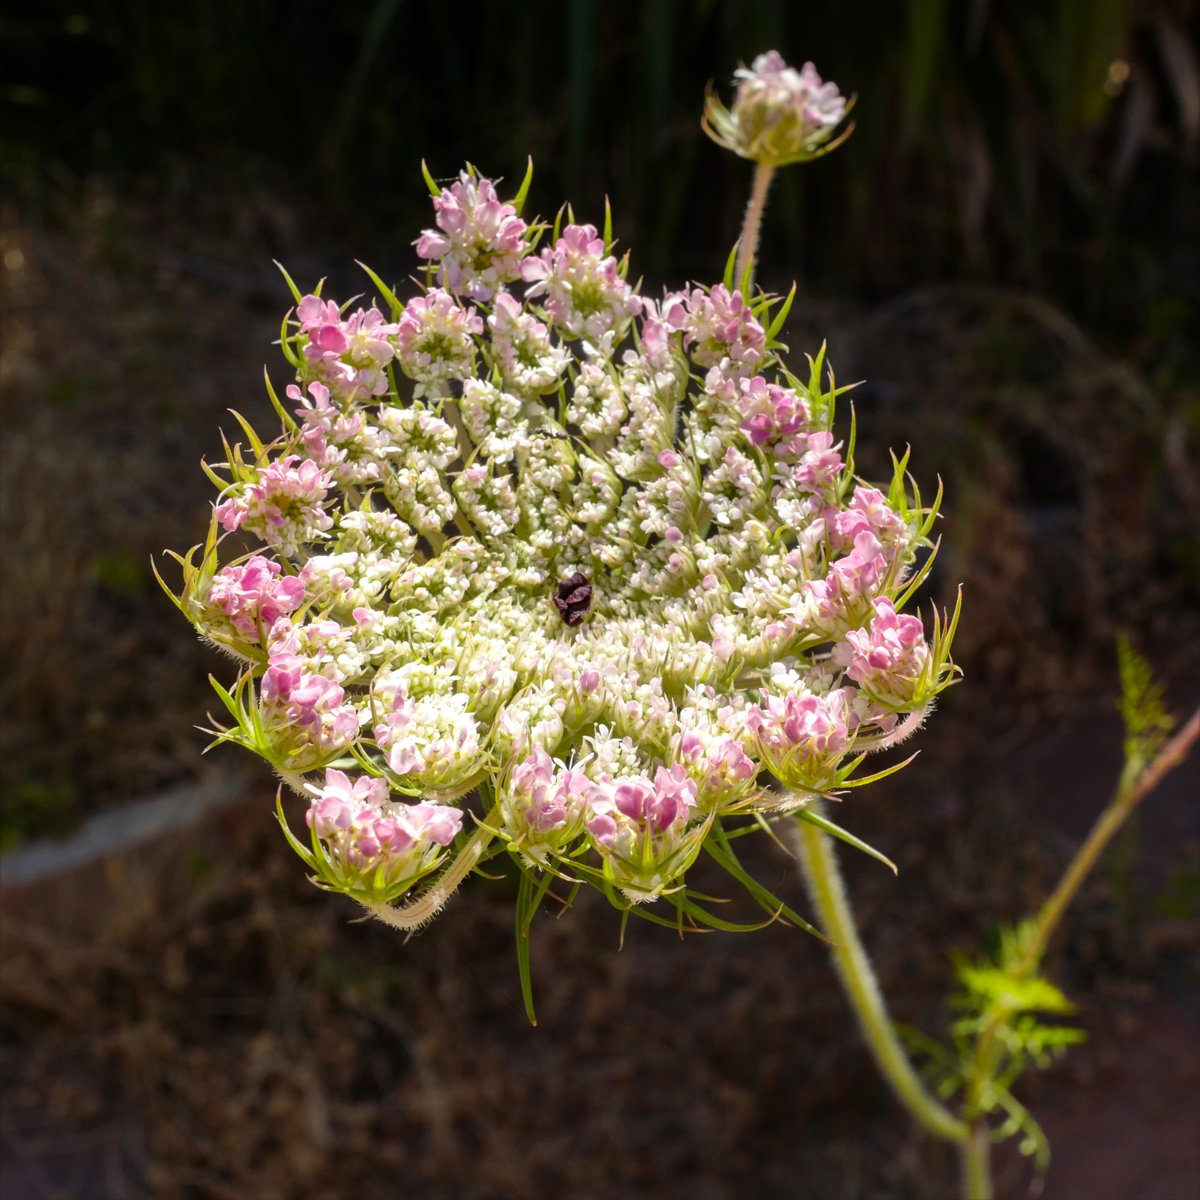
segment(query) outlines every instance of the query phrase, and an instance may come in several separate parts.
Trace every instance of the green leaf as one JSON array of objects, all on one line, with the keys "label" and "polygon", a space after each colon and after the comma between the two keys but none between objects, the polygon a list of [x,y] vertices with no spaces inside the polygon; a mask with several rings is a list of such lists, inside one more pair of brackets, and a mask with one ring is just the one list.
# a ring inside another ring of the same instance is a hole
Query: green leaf
[{"label": "green leaf", "polygon": [[283,809],[280,789],[277,793],[276,802],[276,815],[279,823],[289,844],[299,857],[308,864],[311,869],[318,870],[318,864],[311,850],[303,845],[296,837],[290,827]]},{"label": "green leaf", "polygon": [[817,813],[807,808],[801,808],[794,815],[799,819],[805,821],[862,852],[874,858],[892,870],[898,876],[898,868],[889,858],[866,842]]},{"label": "green leaf", "polygon": [[903,589],[896,597],[894,601],[894,606],[897,611],[902,611],[912,597],[920,588],[931,571],[940,548],[940,539],[934,543],[920,568],[907,582]]},{"label": "green leaf", "polygon": [[183,596],[187,589],[187,579],[195,570],[191,560],[193,555],[199,550],[198,546],[189,550],[186,557],[180,555],[176,552],[169,550],[163,551],[166,555],[176,561],[184,570],[184,587],[179,595],[165,582],[152,555],[150,561],[152,573],[162,589],[171,601],[185,616],[189,616],[183,600]]},{"label": "green leaf", "polygon": [[722,278],[723,284],[727,291],[732,292],[734,289],[734,274],[736,267],[736,261],[741,241],[735,242],[728,256]]},{"label": "green leaf", "polygon": [[837,772],[835,787],[840,788],[852,788],[874,783],[895,773],[907,766],[917,757],[919,751],[914,753],[907,758],[870,775],[854,777],[852,773],[865,758],[865,753],[860,755],[847,766]]},{"label": "green leaf", "polygon": [[253,428],[245,418],[235,410],[228,410],[239,425],[246,436],[251,448],[255,454],[256,462],[261,462],[265,456],[265,446]]},{"label": "green leaf", "polygon": [[533,161],[531,155],[527,161],[527,168],[521,184],[515,196],[511,202],[519,216],[522,212],[533,176]]},{"label": "green leaf", "polygon": [[768,345],[773,344],[777,336],[783,328],[794,302],[797,290],[796,284],[794,282],[789,292],[767,330],[766,335]]},{"label": "green leaf", "polygon": [[1119,708],[1125,728],[1124,750],[1125,764],[1121,784],[1122,788],[1131,788],[1171,731],[1174,722],[1165,709],[1162,687],[1155,682],[1149,664],[1133,648],[1128,635],[1122,634],[1116,643],[1121,690]]},{"label": "green leaf", "polygon": [[432,198],[436,198],[440,197],[442,189],[434,179],[424,159],[421,160],[421,173]]},{"label": "green leaf", "polygon": [[269,397],[273,406],[280,417],[285,429],[289,433],[293,433],[298,429],[298,425],[294,418],[282,405],[277,396],[268,372],[264,366],[264,378]]},{"label": "green leaf", "polygon": [[277,260],[273,260],[274,264],[282,274],[296,303],[299,304],[303,298],[303,295],[293,280],[288,272]]},{"label": "green leaf", "polygon": [[289,332],[289,319],[291,315],[291,310],[282,317],[279,343],[285,359],[295,368],[299,370],[302,364],[302,359],[294,346],[292,337]]},{"label": "green leaf", "polygon": [[726,832],[719,822],[714,822],[713,831],[703,844],[706,852],[743,886],[765,910],[776,915],[781,915],[800,928],[828,943],[828,938],[819,930],[752,877],[741,865],[730,843]]},{"label": "green leaf", "polygon": [[537,1022],[533,999],[530,956],[530,925],[533,917],[549,883],[549,875],[542,886],[537,888],[528,871],[521,869],[516,908],[516,946],[521,989],[526,1015],[532,1026],[536,1026]]},{"label": "green leaf", "polygon": [[741,923],[729,921],[719,917],[696,904],[685,893],[673,899],[680,913],[688,915],[697,924],[723,932],[737,933],[758,931],[768,926],[775,920],[774,915],[763,922],[751,923]]},{"label": "green leaf", "polygon": [[843,498],[853,479],[855,468],[855,452],[857,441],[857,420],[855,407],[851,402],[851,425],[844,457],[844,466],[842,472],[838,491],[839,499]]},{"label": "green leaf", "polygon": [[392,316],[397,316],[401,311],[403,306],[394,293],[370,267],[356,259],[357,265],[367,274],[381,294],[387,301],[392,311]]},{"label": "green leaf", "polygon": [[894,450],[889,451],[893,467],[893,474],[887,497],[888,505],[903,516],[908,516],[907,468],[911,453],[911,445],[905,447],[904,455],[898,459]]},{"label": "green leaf", "polygon": [[222,494],[230,485],[230,481],[225,479],[218,475],[215,471],[206,461],[202,459],[200,465],[202,471],[209,480]]},{"label": "green leaf", "polygon": [[210,684],[219,697],[233,719],[239,726],[243,725],[245,714],[243,708],[229,691],[225,689],[215,676],[209,675]]}]

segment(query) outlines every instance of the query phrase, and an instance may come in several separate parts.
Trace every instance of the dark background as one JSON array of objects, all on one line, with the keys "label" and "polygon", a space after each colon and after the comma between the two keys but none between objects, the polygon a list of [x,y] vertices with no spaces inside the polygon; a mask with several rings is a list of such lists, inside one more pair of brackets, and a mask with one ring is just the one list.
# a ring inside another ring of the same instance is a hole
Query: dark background
[{"label": "dark background", "polygon": [[[841,4],[579,1],[504,5],[140,2],[27,4],[0,17],[3,394],[0,837],[14,851],[183,786],[198,789],[190,824],[74,869],[4,866],[0,1156],[6,1195],[523,1197],[942,1196],[953,1194],[953,1158],[915,1136],[866,1061],[820,945],[792,929],[686,940],[637,923],[618,952],[617,918],[597,896],[533,931],[540,1028],[524,1024],[511,941],[512,881],[478,882],[411,943],[352,921],[353,905],[315,894],[273,827],[267,772],[226,749],[199,761],[209,672],[228,669],[195,642],[152,578],[150,557],[200,538],[210,495],[196,460],[217,458],[231,406],[266,425],[261,365],[285,382],[272,342],[288,300],[273,257],[305,288],[325,274],[340,299],[365,288],[355,258],[396,279],[416,268],[411,242],[432,220],[419,162],[446,178],[468,161],[515,184],[532,155],[531,211],[600,222],[609,197],[617,236],[650,289],[718,278],[740,223],[751,167],[705,140],[697,126],[706,84],[730,98],[733,67],[772,45],[858,95],[855,136],[828,160],[780,172],[764,228],[762,282],[801,288],[787,336],[796,356],[828,342],[839,379],[866,379],[855,395],[863,475],[885,475],[887,447],[909,444],[923,491],[945,481],[944,548],[930,590],[940,604],[966,585],[958,655],[966,675],[921,737],[922,758],[902,775],[847,801],[843,821],[901,862],[900,879],[848,862],[863,927],[898,1015],[933,1032],[945,1025],[949,949],[973,951],[1003,922],[1035,910],[1106,797],[1121,763],[1113,639],[1124,628],[1152,661],[1181,716],[1199,699],[1200,238],[1198,8],[1191,0],[919,0]],[[1020,1093],[1045,1120],[1056,1152],[1045,1195],[1171,1199],[1196,1193],[1200,1166],[1190,1145],[1200,1113],[1197,975],[1200,831],[1194,768],[1151,799],[1074,908],[1050,961],[1093,1040]],[[783,852],[765,843],[754,865],[789,901],[805,904]],[[1024,1194],[1029,1167],[1003,1154],[1001,1195]]]}]

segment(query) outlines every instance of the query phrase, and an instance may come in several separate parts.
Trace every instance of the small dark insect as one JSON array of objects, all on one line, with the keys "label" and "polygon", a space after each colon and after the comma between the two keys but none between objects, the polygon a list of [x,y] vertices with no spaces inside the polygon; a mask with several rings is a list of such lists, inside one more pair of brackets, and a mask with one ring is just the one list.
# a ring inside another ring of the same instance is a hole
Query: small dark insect
[{"label": "small dark insect", "polygon": [[581,623],[590,608],[593,596],[593,588],[586,575],[581,572],[576,572],[559,581],[553,599],[563,621],[568,627],[575,627]]}]

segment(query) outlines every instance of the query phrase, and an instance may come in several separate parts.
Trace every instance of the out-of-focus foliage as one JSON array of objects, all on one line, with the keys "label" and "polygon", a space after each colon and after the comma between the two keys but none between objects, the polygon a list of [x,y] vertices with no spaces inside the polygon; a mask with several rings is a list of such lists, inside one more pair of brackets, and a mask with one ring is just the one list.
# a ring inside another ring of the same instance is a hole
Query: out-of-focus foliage
[{"label": "out-of-focus foliage", "polygon": [[543,203],[611,195],[624,242],[638,246],[638,268],[652,279],[714,276],[738,229],[748,171],[697,135],[703,88],[711,81],[728,96],[733,67],[771,46],[798,63],[809,57],[848,94],[859,93],[857,134],[840,154],[814,168],[782,173],[766,229],[763,258],[780,278],[799,274],[810,286],[876,294],[933,278],[995,278],[1046,290],[1091,323],[1136,328],[1162,348],[1196,315],[1198,185],[1190,174],[1200,132],[1200,70],[1194,48],[1195,0],[864,0],[820,7],[783,0],[541,0],[475,7],[464,21],[435,6],[368,0],[331,5],[305,0],[245,0],[241,3],[48,0],[1,19],[4,161],[24,196],[35,198],[61,173],[116,172],[187,190],[218,181],[271,186],[316,201],[339,225],[409,227],[425,200],[414,173],[423,156],[442,177],[469,161],[515,178],[532,153]]},{"label": "out-of-focus foliage", "polygon": [[1125,729],[1124,751],[1125,763],[1121,781],[1122,792],[1132,790],[1148,767],[1172,730],[1174,722],[1164,707],[1162,686],[1154,680],[1150,666],[1132,647],[1127,636],[1121,636],[1117,642],[1118,663],[1121,685],[1120,709]]},{"label": "out-of-focus foliage", "polygon": [[958,1015],[952,1023],[950,1047],[906,1030],[913,1048],[928,1057],[927,1073],[943,1100],[963,1093],[987,1120],[993,1141],[1018,1136],[1020,1153],[1033,1157],[1041,1175],[1048,1167],[1050,1148],[1040,1126],[1011,1090],[1028,1067],[1045,1068],[1070,1047],[1087,1040],[1083,1030],[1059,1020],[1075,1013],[1075,1005],[1028,960],[1026,952],[1033,930],[1032,921],[998,930],[995,951],[974,961],[959,955],[954,958],[959,988],[949,1002]]}]

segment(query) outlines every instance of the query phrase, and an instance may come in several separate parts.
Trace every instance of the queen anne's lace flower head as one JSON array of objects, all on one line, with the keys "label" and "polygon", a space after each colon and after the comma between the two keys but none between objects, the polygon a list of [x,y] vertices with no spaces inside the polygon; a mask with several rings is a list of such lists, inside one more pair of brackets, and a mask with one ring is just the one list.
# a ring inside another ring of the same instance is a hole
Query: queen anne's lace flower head
[{"label": "queen anne's lace flower head", "polygon": [[[890,744],[952,679],[947,629],[927,641],[919,620],[900,611],[927,568],[919,565],[936,508],[923,508],[900,461],[886,491],[855,481],[851,448],[833,431],[838,390],[820,354],[797,376],[780,359],[782,314],[771,297],[745,298],[731,281],[642,298],[605,234],[572,221],[537,246],[547,227],[519,219],[520,198],[501,203],[492,183],[469,170],[435,196],[436,228],[419,238],[417,252],[434,264],[426,292],[348,311],[317,294],[299,294],[282,344],[296,380],[274,403],[283,427],[269,443],[251,432],[210,475],[221,489],[208,542],[185,559],[181,606],[201,633],[240,656],[245,669],[222,698],[233,722],[219,736],[253,748],[309,799],[309,844],[288,834],[320,882],[372,904],[400,899],[438,868],[447,889],[487,855],[507,848],[525,871],[594,882],[622,905],[669,895],[694,917],[683,876],[704,847],[726,862],[727,827],[854,785],[861,754]],[[761,60],[744,79],[737,110],[747,120],[760,86],[794,87],[825,131],[842,115],[833,95],[807,76]]]}]

